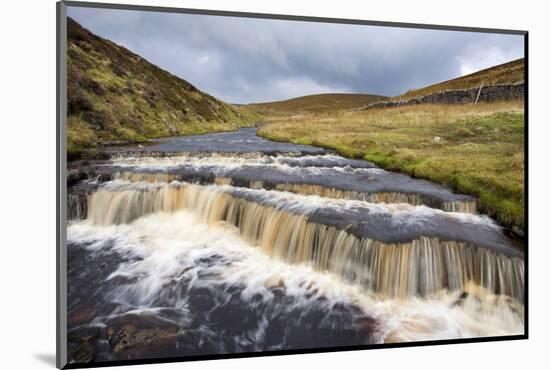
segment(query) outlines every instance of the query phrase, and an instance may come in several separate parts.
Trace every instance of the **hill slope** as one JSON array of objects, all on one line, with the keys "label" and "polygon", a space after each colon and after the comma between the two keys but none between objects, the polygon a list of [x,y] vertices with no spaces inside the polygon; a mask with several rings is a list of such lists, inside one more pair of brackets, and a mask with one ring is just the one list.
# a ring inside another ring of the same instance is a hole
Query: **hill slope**
[{"label": "hill slope", "polygon": [[[524,182],[525,159],[524,146],[525,141],[524,130],[525,126],[524,103],[521,99],[493,101],[482,104],[426,104],[404,105],[397,108],[388,108],[348,111],[335,109],[331,112],[327,109],[321,113],[286,115],[265,113],[266,124],[259,129],[258,135],[274,140],[318,146],[336,150],[346,157],[370,160],[386,169],[399,171],[448,186],[458,192],[477,197],[480,212],[487,214],[522,236],[525,225]],[[524,81],[524,60],[520,59],[455,79],[408,92],[402,96],[405,100],[417,96],[422,96],[441,91],[477,87],[484,80],[484,86],[499,84],[516,84]],[[268,107],[277,105],[271,102]],[[394,96],[393,101],[400,99]]]},{"label": "hill slope", "polygon": [[476,88],[483,82],[484,86],[504,84],[512,84],[524,82],[524,58],[516,60],[481,70],[471,74],[432,85],[417,89],[407,91],[407,92],[392,99],[409,99],[413,97],[422,96],[442,91],[450,90]]},{"label": "hill slope", "polygon": [[321,94],[304,96],[282,101],[271,102],[252,104],[245,106],[252,110],[264,114],[288,114],[311,113],[316,113],[331,112],[339,110],[347,110],[361,108],[371,103],[387,99],[387,97],[375,95],[363,94],[356,94],[337,93],[333,94]]},{"label": "hill slope", "polygon": [[126,49],[110,41],[97,36],[84,28],[75,21],[69,18],[67,22],[68,40],[67,48],[68,132],[67,150],[69,158],[77,157],[94,150],[95,146],[117,142],[135,142],[144,141],[148,138],[175,135],[179,135],[235,129],[243,125],[249,125],[254,116],[245,111],[220,101],[202,92],[186,81],[165,71]]}]

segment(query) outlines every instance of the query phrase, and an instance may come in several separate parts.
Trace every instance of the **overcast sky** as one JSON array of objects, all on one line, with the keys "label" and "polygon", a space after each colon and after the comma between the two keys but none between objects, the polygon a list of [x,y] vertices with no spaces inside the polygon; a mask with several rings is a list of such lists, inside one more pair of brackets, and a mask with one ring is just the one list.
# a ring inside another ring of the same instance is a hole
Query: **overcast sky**
[{"label": "overcast sky", "polygon": [[311,94],[334,92],[368,93],[395,96],[409,90],[463,75],[474,71],[523,57],[523,36],[352,25],[228,17],[69,7],[68,15],[94,33],[129,49],[162,68],[190,82],[200,89],[225,101],[233,103],[245,103],[280,100]]}]

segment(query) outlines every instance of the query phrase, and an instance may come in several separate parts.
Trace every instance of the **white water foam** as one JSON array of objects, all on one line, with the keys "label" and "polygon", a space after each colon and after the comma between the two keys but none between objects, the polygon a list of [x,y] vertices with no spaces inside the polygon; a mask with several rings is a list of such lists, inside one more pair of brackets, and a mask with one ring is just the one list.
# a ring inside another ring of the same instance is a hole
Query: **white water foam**
[{"label": "white water foam", "polygon": [[[292,175],[308,174],[321,175],[329,172],[366,174],[383,173],[387,171],[379,168],[352,168],[348,159],[335,155],[309,155],[297,157],[279,155],[275,156],[262,155],[258,153],[246,153],[239,156],[213,153],[206,156],[186,155],[184,154],[166,157],[115,157],[107,165],[151,171],[166,171],[184,166],[200,169],[206,167],[213,170],[222,176],[226,171],[244,166],[273,167]],[[290,164],[295,163],[296,167]]]},{"label": "white water foam", "polygon": [[[311,304],[313,297],[323,296],[327,298],[326,304],[344,302],[356,304],[381,324],[376,335],[375,342],[397,342],[487,336],[519,334],[523,333],[523,305],[506,297],[483,294],[476,296],[476,286],[469,289],[471,294],[460,300],[460,292],[441,291],[427,298],[383,299],[356,286],[345,283],[336,275],[316,271],[306,265],[291,265],[269,257],[240,238],[233,227],[221,223],[216,226],[208,226],[200,221],[192,212],[182,211],[174,213],[158,213],[140,218],[129,224],[105,226],[95,226],[85,221],[68,226],[68,243],[94,242],[87,247],[91,252],[105,248],[112,248],[123,255],[135,255],[141,258],[136,262],[121,264],[110,278],[120,275],[137,279],[123,292],[119,292],[120,300],[133,299],[137,309],[156,309],[150,305],[155,295],[176,279],[182,278],[189,271],[196,275],[197,270],[186,270],[190,266],[196,266],[196,260],[204,257],[221,256],[230,264],[217,264],[201,267],[206,277],[191,276],[192,284],[207,285],[222,282],[229,284],[245,284],[246,288],[242,293],[242,298],[248,300],[258,294],[268,301],[271,297],[270,287],[283,285],[288,293],[297,297],[294,304],[301,305]],[[185,298],[175,302],[174,307],[185,308]],[[104,242],[113,239],[114,244]]]}]

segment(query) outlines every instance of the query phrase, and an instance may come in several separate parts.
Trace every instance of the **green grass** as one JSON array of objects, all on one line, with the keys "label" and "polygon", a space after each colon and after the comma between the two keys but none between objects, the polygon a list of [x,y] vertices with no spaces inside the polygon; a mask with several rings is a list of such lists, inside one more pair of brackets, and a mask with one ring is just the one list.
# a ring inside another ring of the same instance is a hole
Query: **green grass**
[{"label": "green grass", "polygon": [[[259,135],[274,140],[313,145],[334,149],[344,156],[369,160],[387,169],[399,171],[446,185],[458,192],[477,196],[480,211],[493,217],[503,224],[522,230],[524,226],[524,124],[523,101],[470,105],[423,105],[369,110],[358,112],[343,112],[282,117],[273,115],[259,131]],[[436,136],[441,138],[439,142],[433,142]]]}]

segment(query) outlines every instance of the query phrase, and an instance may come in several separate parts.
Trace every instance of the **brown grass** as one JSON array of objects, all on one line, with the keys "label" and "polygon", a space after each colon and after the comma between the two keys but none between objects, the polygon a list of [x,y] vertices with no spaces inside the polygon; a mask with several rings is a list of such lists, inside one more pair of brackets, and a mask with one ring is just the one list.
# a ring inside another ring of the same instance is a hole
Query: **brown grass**
[{"label": "brown grass", "polygon": [[388,98],[384,96],[364,94],[318,94],[295,98],[287,100],[274,102],[251,104],[247,105],[248,108],[261,114],[274,115],[282,115],[295,114],[333,112],[343,110],[350,110],[362,108],[377,101],[387,100]]}]

